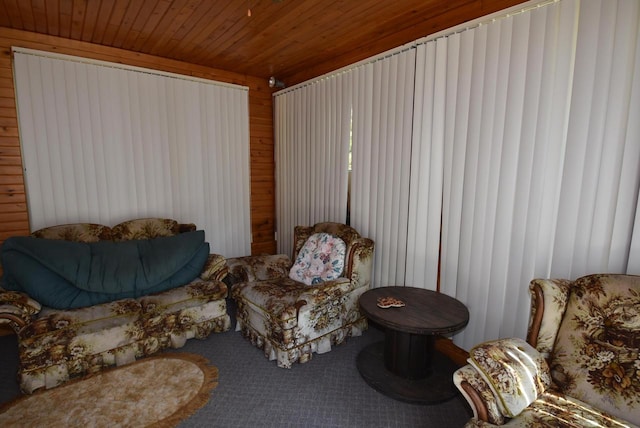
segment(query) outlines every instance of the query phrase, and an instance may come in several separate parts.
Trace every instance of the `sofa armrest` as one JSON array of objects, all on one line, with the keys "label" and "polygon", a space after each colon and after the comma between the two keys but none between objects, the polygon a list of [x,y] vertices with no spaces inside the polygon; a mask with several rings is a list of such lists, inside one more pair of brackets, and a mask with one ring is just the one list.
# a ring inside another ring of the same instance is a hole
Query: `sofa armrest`
[{"label": "sofa armrest", "polygon": [[21,292],[0,290],[0,325],[7,325],[13,329],[16,334],[25,326],[30,323],[33,316],[40,312],[42,306],[38,302],[32,299],[27,295]]},{"label": "sofa armrest", "polygon": [[200,275],[200,279],[207,281],[222,281],[227,275],[229,271],[226,260],[222,255],[216,254],[209,254],[209,255]]},{"label": "sofa armrest", "polygon": [[488,385],[473,366],[468,364],[454,372],[453,379],[454,383],[467,401],[473,412],[475,418],[496,425],[501,425],[506,422],[498,407],[497,399]]},{"label": "sofa armrest", "polygon": [[250,256],[226,259],[229,270],[229,274],[227,278],[227,284],[230,285],[241,282],[252,282],[269,280],[288,276],[292,263],[289,257],[283,254],[277,255],[270,255]]}]

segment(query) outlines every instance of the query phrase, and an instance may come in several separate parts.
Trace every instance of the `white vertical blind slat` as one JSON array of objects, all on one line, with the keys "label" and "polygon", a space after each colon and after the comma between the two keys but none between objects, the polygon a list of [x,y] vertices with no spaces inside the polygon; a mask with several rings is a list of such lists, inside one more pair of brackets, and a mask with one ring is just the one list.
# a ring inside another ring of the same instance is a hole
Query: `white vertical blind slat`
[{"label": "white vertical blind slat", "polygon": [[409,220],[407,255],[407,283],[433,290],[437,289],[441,221],[444,155],[444,127],[445,85],[435,84],[444,80],[446,69],[444,61],[436,61],[436,56],[441,55],[443,51],[437,47],[438,43],[418,45],[416,53],[416,94],[414,98],[413,140],[412,149]]}]

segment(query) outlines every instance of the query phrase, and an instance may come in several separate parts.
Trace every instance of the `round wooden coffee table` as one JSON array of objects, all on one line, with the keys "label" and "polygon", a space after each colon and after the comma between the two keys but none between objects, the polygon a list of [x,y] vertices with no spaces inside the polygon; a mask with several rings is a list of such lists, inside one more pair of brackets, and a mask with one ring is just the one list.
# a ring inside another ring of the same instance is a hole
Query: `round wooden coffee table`
[{"label": "round wooden coffee table", "polygon": [[[408,402],[425,404],[442,402],[454,397],[458,393],[452,381],[452,374],[458,368],[454,363],[434,349],[435,336],[456,332],[468,324],[469,316],[468,309],[460,301],[441,293],[415,287],[393,286],[372,289],[364,293],[359,300],[360,309],[369,319],[383,327],[385,331],[385,341],[370,345],[361,351],[357,358],[357,366],[360,373],[367,383],[377,390],[393,398]],[[404,307],[379,308],[376,300],[383,297],[392,297],[405,303]]]}]

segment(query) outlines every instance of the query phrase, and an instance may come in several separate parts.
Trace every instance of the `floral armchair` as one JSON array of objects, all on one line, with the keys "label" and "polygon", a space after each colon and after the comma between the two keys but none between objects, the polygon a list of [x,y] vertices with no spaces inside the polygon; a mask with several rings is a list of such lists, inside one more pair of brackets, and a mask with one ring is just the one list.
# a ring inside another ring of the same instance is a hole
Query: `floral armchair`
[{"label": "floral armchair", "polygon": [[503,339],[480,344],[470,351],[469,364],[454,372],[454,382],[472,407],[474,415],[466,427],[515,426],[538,427],[634,427],[640,424],[640,276],[605,274],[594,274],[571,281],[556,279],[536,279],[530,283],[531,305],[530,324],[526,342],[520,339]]},{"label": "floral armchair", "polygon": [[286,255],[252,256],[226,260],[229,267],[228,284],[232,284],[231,293],[237,304],[237,329],[256,346],[263,350],[266,357],[277,362],[278,367],[290,368],[293,362],[305,363],[311,359],[314,352],[321,353],[330,351],[332,345],[342,343],[347,337],[360,335],[367,326],[366,318],[359,312],[358,299],[370,286],[373,258],[374,242],[367,238],[362,238],[354,228],[338,223],[319,223],[311,227],[296,226],[294,236],[294,249],[293,260]]}]

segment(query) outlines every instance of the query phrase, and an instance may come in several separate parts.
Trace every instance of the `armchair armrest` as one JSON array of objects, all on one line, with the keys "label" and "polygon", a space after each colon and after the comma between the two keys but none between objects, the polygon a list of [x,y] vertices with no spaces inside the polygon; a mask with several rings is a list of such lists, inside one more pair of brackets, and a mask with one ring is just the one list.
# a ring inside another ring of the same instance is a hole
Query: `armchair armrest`
[{"label": "armchair armrest", "polygon": [[289,257],[283,254],[273,255],[250,256],[226,259],[229,270],[228,280],[229,286],[239,282],[248,282],[263,281],[288,276],[292,263]]},{"label": "armchair armrest", "polygon": [[505,420],[498,407],[497,399],[486,382],[482,378],[475,368],[468,364],[454,372],[453,379],[454,383],[467,401],[471,408],[475,418],[496,425],[500,425],[504,424]]},{"label": "armchair armrest", "polygon": [[5,291],[0,289],[0,325],[7,325],[13,329],[17,333],[31,321],[32,317],[41,311],[41,305],[24,293],[13,291]]},{"label": "armchair armrest", "polygon": [[345,269],[346,269],[345,276],[350,279],[353,283],[361,285],[370,285],[373,265],[374,241],[368,238],[358,238],[352,242],[346,258]]},{"label": "armchair armrest", "polygon": [[209,254],[208,258],[204,266],[200,275],[200,279],[207,281],[222,281],[227,275],[229,270],[227,265],[226,260],[222,255],[216,254]]},{"label": "armchair armrest", "polygon": [[[482,391],[487,385],[494,398],[499,414],[511,418],[517,416],[543,393],[551,384],[550,371],[545,359],[536,349],[520,338],[507,338],[482,343],[470,349],[468,362],[485,384],[475,381],[468,370],[462,373],[459,377],[466,373],[464,379],[459,379],[456,384],[468,400],[477,417],[489,417],[489,413],[494,411],[482,403],[489,403]],[[479,390],[478,394],[473,393],[477,386]]]},{"label": "armchair armrest", "polygon": [[352,283],[346,278],[341,277],[334,280],[326,281],[316,285],[308,286],[303,293],[300,294],[298,301],[300,305],[308,304],[314,302],[322,302],[327,300],[334,296],[339,297],[344,295],[354,288]]},{"label": "armchair armrest", "polygon": [[533,279],[529,286],[529,290],[531,298],[530,316],[527,337],[527,342],[541,353],[545,358],[549,358],[554,345],[560,324],[565,312],[572,282],[564,279]]}]

